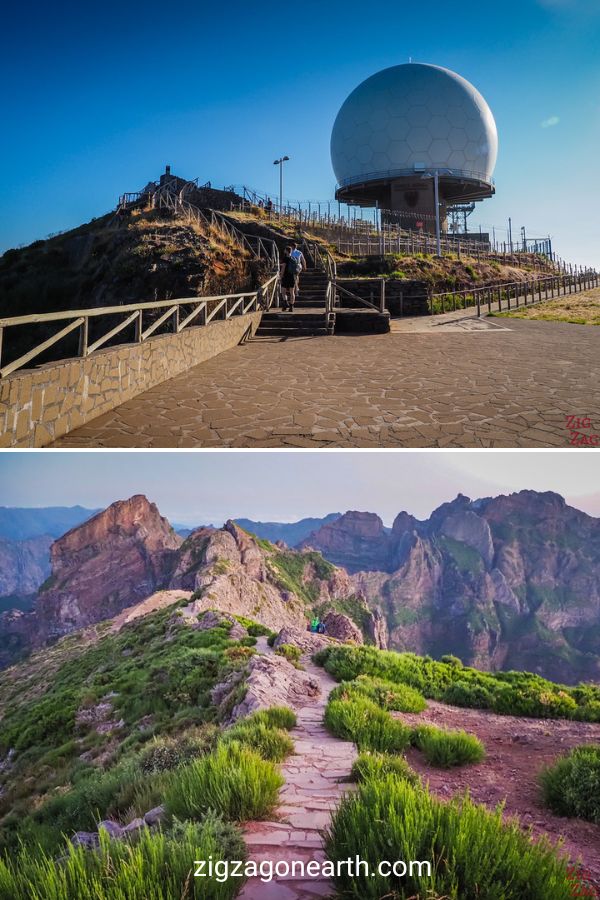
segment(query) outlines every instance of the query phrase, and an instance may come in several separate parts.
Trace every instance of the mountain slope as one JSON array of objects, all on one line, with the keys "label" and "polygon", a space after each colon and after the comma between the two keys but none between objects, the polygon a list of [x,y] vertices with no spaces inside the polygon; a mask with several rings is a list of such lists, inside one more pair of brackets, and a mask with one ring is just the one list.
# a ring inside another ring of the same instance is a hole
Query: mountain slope
[{"label": "mountain slope", "polygon": [[65,535],[51,545],[51,574],[41,587],[33,611],[12,610],[0,616],[0,664],[7,665],[30,651],[71,632],[105,620],[162,589],[192,592],[199,609],[209,606],[252,619],[274,630],[285,627],[305,630],[308,617],[334,612],[350,615],[366,637],[381,645],[383,625],[378,617],[370,614],[364,602],[357,595],[348,575],[312,551],[300,552],[280,548],[252,535],[229,520],[223,528],[200,527],[183,540],[142,494],[117,502]]},{"label": "mountain slope", "polygon": [[388,622],[390,647],[440,656],[450,652],[481,668],[524,668],[564,681],[600,677],[600,521],[568,506],[558,494],[523,491],[517,494],[473,501],[461,495],[438,509],[423,523],[403,511],[397,516],[390,535],[385,534],[380,519],[372,514],[351,512],[314,533],[302,543],[320,550],[324,556],[351,571],[357,592],[364,594],[372,608],[379,608]]}]

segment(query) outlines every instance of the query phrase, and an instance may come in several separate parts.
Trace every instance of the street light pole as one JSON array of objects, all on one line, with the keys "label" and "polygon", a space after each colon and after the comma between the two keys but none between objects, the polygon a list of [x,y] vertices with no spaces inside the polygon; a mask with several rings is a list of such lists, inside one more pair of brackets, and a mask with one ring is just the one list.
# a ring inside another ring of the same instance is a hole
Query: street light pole
[{"label": "street light pole", "polygon": [[434,197],[436,221],[436,234],[437,256],[441,258],[441,233],[440,218],[439,195],[439,171],[436,169],[434,176]]},{"label": "street light pole", "polygon": [[428,179],[433,178],[434,184],[434,195],[435,215],[436,237],[437,256],[442,257],[441,248],[441,229],[440,212],[439,189],[439,170],[436,169],[433,175],[429,174],[425,174],[420,177],[423,179]]},{"label": "street light pole", "polygon": [[289,161],[289,157],[285,155],[274,161],[274,165],[279,165],[279,179],[280,183],[279,192],[279,207],[280,215],[284,214],[283,213],[283,164],[285,161]]}]

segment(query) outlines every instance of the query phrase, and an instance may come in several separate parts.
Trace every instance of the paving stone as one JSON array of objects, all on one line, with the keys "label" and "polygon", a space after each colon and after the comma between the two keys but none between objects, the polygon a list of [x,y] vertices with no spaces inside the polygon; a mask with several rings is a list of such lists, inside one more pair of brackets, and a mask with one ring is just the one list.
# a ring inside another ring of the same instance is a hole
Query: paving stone
[{"label": "paving stone", "polygon": [[[430,447],[435,446],[570,446],[564,415],[591,416],[595,434],[600,432],[600,330],[568,324],[514,319],[507,330],[449,331],[427,325],[428,332],[404,330],[389,335],[316,337],[306,341],[255,340],[221,354],[127,402],[59,439],[53,446],[81,447],[256,446],[320,446],[319,442],[341,447],[364,446]],[[379,428],[367,436],[354,434],[354,428]]]}]

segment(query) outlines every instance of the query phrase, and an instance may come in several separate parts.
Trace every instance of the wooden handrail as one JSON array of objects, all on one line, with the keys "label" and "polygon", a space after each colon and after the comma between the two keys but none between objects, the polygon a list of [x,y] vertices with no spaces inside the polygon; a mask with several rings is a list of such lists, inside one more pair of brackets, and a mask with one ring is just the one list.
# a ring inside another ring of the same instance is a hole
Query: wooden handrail
[{"label": "wooden handrail", "polygon": [[[268,298],[266,306],[270,307],[276,296],[280,273],[276,273],[255,291],[204,297],[193,297],[106,307],[0,318],[0,367],[3,347],[2,340],[5,328],[17,326],[67,321],[66,326],[18,358],[0,369],[0,378],[6,377],[48,349],[77,328],[81,328],[78,357],[86,357],[101,347],[136,320],[136,341],[144,342],[172,315],[177,315],[175,333],[181,333],[200,313],[204,312],[204,325],[208,324],[224,308],[226,319],[236,315],[244,315],[254,307],[258,310],[260,298]],[[88,344],[89,320],[115,314],[125,314],[125,318],[106,333],[97,338],[92,344]],[[144,330],[142,326],[143,311],[165,310],[164,314]],[[179,308],[188,305],[195,307],[181,322],[178,318]],[[206,313],[210,302],[217,304],[211,312]],[[227,301],[233,301],[229,307]]]}]

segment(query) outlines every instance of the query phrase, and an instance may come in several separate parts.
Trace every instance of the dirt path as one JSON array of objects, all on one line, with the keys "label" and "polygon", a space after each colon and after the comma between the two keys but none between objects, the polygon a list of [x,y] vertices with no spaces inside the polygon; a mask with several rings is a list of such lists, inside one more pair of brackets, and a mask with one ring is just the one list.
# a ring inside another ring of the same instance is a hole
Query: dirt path
[{"label": "dirt path", "polygon": [[540,770],[576,745],[588,743],[600,743],[600,724],[555,720],[545,720],[496,715],[487,711],[458,708],[428,700],[429,709],[419,715],[393,714],[409,724],[429,723],[448,728],[462,728],[483,740],[487,754],[483,763],[449,770],[436,769],[427,765],[419,752],[413,749],[406,754],[411,765],[430,785],[431,791],[444,799],[468,789],[473,800],[492,808],[504,800],[507,815],[518,815],[523,827],[532,829],[535,835],[547,834],[554,843],[559,837],[563,837],[566,850],[574,862],[580,856],[593,884],[600,889],[600,826],[574,818],[565,818],[554,815],[542,805],[537,779]]},{"label": "dirt path", "polygon": [[[324,709],[330,692],[337,683],[322,669],[303,657],[302,662],[307,672],[320,682],[321,694],[297,712],[297,725],[290,733],[295,743],[295,752],[280,768],[286,782],[280,792],[280,804],[272,821],[248,823],[244,829],[244,837],[249,850],[249,857],[257,862],[285,860],[289,862],[300,860],[306,862],[325,859],[321,831],[328,826],[332,810],[336,808],[342,796],[352,786],[339,779],[347,779],[356,754],[354,745],[331,737],[322,724]],[[333,888],[329,880],[307,879],[291,876],[265,883],[254,877],[247,882],[239,896],[241,900],[306,900],[310,898],[331,896]]]}]

